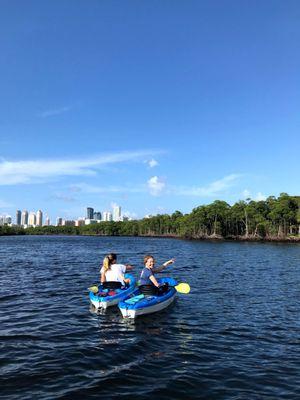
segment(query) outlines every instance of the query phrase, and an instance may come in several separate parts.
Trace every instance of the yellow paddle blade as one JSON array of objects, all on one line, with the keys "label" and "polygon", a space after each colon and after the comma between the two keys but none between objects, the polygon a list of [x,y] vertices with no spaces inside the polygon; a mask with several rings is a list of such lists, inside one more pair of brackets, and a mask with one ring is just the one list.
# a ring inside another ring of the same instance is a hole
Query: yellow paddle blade
[{"label": "yellow paddle blade", "polygon": [[98,292],[98,286],[92,286],[87,289],[95,294]]},{"label": "yellow paddle blade", "polygon": [[189,284],[185,283],[181,283],[176,286],[175,287],[176,291],[180,293],[187,294],[190,292],[190,288]]}]

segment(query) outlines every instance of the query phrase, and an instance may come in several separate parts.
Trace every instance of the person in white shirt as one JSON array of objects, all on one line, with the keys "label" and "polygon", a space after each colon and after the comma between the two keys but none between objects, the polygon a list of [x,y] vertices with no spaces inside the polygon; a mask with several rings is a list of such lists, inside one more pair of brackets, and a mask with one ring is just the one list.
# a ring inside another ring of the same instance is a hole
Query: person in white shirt
[{"label": "person in white shirt", "polygon": [[[120,287],[130,283],[130,279],[124,277],[124,273],[125,275],[126,270],[130,270],[133,268],[129,265],[117,264],[117,255],[113,253],[109,253],[104,259],[102,268],[100,270],[100,279],[101,283],[105,286],[111,286]],[[114,281],[114,284],[109,283]]]}]

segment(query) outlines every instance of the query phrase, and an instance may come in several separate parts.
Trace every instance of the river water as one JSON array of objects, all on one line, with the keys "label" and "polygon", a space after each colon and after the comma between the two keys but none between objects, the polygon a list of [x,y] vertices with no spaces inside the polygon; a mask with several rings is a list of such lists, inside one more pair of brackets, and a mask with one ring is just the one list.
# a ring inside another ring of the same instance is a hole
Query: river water
[{"label": "river water", "polygon": [[[4,399],[134,399],[193,399],[300,399],[300,244],[221,243],[149,238],[28,236],[22,237],[0,237],[0,339],[0,397]],[[172,257],[176,257],[176,263],[168,268],[168,274],[181,282],[188,282],[192,288],[189,295],[179,295],[171,307],[159,313],[137,319],[135,323],[123,320],[117,308],[109,310],[106,315],[97,315],[90,310],[87,287],[97,281],[99,265],[104,254],[112,251],[119,255],[118,261],[135,265],[134,274],[138,276],[144,254],[151,253],[161,263]]]}]

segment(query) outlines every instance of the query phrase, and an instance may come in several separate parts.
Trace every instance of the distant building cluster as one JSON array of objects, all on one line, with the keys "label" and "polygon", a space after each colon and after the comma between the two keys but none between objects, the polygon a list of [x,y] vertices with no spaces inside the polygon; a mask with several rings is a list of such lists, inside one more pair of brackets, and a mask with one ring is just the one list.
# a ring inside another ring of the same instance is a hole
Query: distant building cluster
[{"label": "distant building cluster", "polygon": [[6,225],[10,225],[12,224],[12,220],[11,216],[7,215],[2,215],[4,216],[0,216],[0,226]]},{"label": "distant building cluster", "polygon": [[76,220],[65,220],[59,216],[56,220],[56,226],[80,226],[94,224],[101,222],[112,221],[116,222],[130,219],[127,217],[122,215],[121,211],[121,207],[117,205],[114,205],[112,211],[107,211],[99,212],[101,211],[96,211],[91,207],[87,207],[86,212],[86,216],[79,218]]},{"label": "distant building cluster", "polygon": [[26,228],[28,227],[45,226],[50,225],[50,220],[48,216],[46,218],[43,224],[43,213],[40,209],[36,212],[32,212],[34,211],[29,212],[26,210],[20,211],[22,210],[17,210],[16,212],[15,223],[13,224],[11,215],[0,216],[0,226],[6,225],[10,226],[14,225],[15,226],[21,226]]},{"label": "distant building cluster", "polygon": [[[130,218],[122,215],[120,206],[115,205],[112,207],[112,211],[96,211],[91,207],[87,207],[86,212],[86,216],[73,220],[64,219],[61,217],[56,217],[56,226],[80,226],[93,224],[105,221],[115,221],[115,222],[127,220]],[[14,225],[26,228],[29,227],[50,226],[51,224],[50,218],[47,215],[44,221],[43,218],[43,213],[40,209],[36,212],[24,210],[16,210],[15,224],[13,224],[11,215],[0,215],[0,226],[6,225],[10,226]]]}]

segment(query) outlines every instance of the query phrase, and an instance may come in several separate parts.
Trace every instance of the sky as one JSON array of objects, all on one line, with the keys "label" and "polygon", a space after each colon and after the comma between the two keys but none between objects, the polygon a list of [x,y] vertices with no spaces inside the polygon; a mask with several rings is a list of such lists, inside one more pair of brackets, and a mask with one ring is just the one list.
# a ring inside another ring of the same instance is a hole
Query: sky
[{"label": "sky", "polygon": [[129,217],[140,218],[148,214],[174,213],[175,209],[187,214],[194,208],[218,199],[231,203],[248,198],[258,200],[285,192],[291,195],[300,195],[299,162],[300,136],[300,1],[262,1],[96,0],[78,0],[28,1],[1,0],[0,21],[0,213],[14,216],[16,209],[34,211],[40,209],[53,220],[57,217],[74,218],[84,216],[87,205],[98,211],[110,210],[113,204],[118,204]]}]

